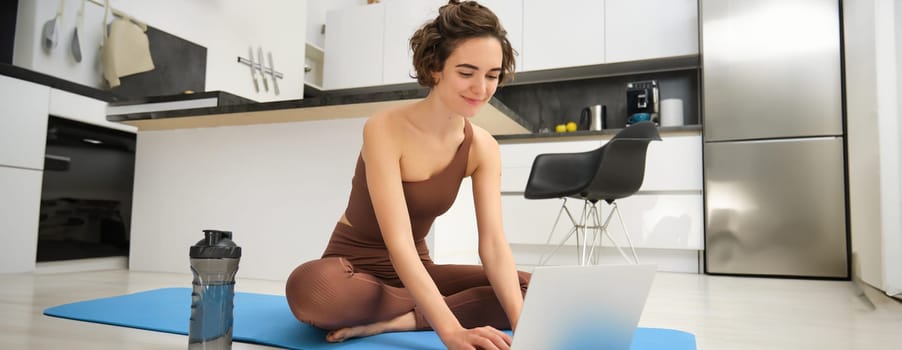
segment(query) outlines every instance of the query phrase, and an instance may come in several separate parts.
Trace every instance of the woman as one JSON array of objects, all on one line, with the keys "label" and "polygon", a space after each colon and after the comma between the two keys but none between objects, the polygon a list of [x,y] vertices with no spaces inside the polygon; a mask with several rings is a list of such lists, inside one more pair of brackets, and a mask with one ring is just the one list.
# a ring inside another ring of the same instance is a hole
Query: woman
[{"label": "woman", "polygon": [[[491,11],[473,1],[461,2],[453,0],[440,8],[438,17],[418,30],[410,40],[418,82],[431,89],[426,99],[378,113],[370,117],[364,126],[363,143],[352,184],[348,207],[336,226],[322,259],[305,263],[293,271],[286,284],[286,295],[292,311],[300,321],[331,330],[326,339],[333,342],[391,331],[434,329],[449,349],[508,349],[512,338],[498,329],[515,329],[530,275],[517,271],[502,228],[500,197],[500,158],[498,144],[489,133],[468,121],[493,95],[499,83],[512,73],[514,66],[513,51],[497,18]],[[425,237],[435,218],[446,211],[454,201],[462,179],[471,176],[479,235],[479,250],[482,266],[433,264],[428,254]]]}]

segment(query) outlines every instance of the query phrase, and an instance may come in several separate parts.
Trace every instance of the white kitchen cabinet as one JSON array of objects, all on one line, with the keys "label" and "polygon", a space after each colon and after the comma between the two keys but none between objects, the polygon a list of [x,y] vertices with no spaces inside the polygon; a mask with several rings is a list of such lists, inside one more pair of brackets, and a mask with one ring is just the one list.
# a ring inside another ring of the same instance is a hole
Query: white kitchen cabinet
[{"label": "white kitchen cabinet", "polygon": [[523,0],[483,0],[479,2],[493,11],[496,15],[504,28],[507,32],[507,37],[513,48],[519,56],[516,57],[517,65],[517,71],[523,71],[522,59],[523,45]]},{"label": "white kitchen cabinet", "polygon": [[[698,54],[698,0],[565,0],[554,2],[535,0],[486,0],[481,2],[495,12],[508,33],[508,38],[517,53],[517,71],[530,71],[651,59]],[[446,2],[438,0],[387,0],[382,3],[348,8],[328,13],[323,84],[325,90],[416,82],[410,76],[414,74],[408,41],[415,30],[436,16],[438,8]]]},{"label": "white kitchen cabinet", "polygon": [[47,127],[50,88],[45,86],[5,76],[0,76],[0,103],[3,107],[0,117],[0,166],[9,166],[40,170],[43,168]]},{"label": "white kitchen cabinet", "polygon": [[534,0],[523,0],[523,48],[522,55],[523,71],[528,71],[597,64],[605,63],[605,2],[594,0],[566,0],[556,1]]},{"label": "white kitchen cabinet", "polygon": [[662,135],[662,141],[654,141],[650,143],[647,152],[645,177],[640,191],[699,191],[703,190],[702,175],[703,166],[702,161],[702,140],[700,135]]},{"label": "white kitchen cabinet", "polygon": [[383,81],[383,66],[385,10],[385,4],[372,4],[327,12],[326,20],[326,31],[325,42],[323,88],[327,90],[371,86],[381,85]]},{"label": "white kitchen cabinet", "polygon": [[[437,16],[439,8],[448,2],[441,0],[386,0],[382,4],[362,6],[331,12],[327,15],[326,55],[324,66],[324,89],[336,89],[417,82],[413,77],[416,73],[412,64],[412,52],[409,46],[409,40],[416,30]],[[494,11],[508,32],[508,38],[517,53],[522,51],[522,1],[493,0],[482,3]],[[381,59],[373,58],[381,54]],[[366,33],[359,33],[365,29]]]},{"label": "white kitchen cabinet", "polygon": [[382,76],[382,84],[393,84],[417,82],[410,76],[415,76],[415,71],[412,62],[412,52],[409,46],[409,41],[414,32],[424,24],[437,16],[439,7],[448,2],[435,0],[391,0],[385,2],[384,45],[384,60]]},{"label": "white kitchen cabinet", "polygon": [[697,0],[605,0],[605,62],[609,63],[698,54],[698,7]]},{"label": "white kitchen cabinet", "polygon": [[478,247],[478,231],[472,192],[472,178],[463,178],[458,194],[452,207],[444,214],[436,218],[433,224],[431,235],[433,240],[433,247],[430,254],[437,263],[446,264],[479,264]]},{"label": "white kitchen cabinet", "polygon": [[138,128],[120,123],[111,122],[106,120],[107,111],[106,113],[107,102],[76,94],[52,88],[50,89],[49,106],[49,115],[55,116],[94,125],[134,133]]},{"label": "white kitchen cabinet", "polygon": [[36,258],[41,191],[43,172],[39,170],[24,169],[0,166],[0,246],[5,249],[0,256],[0,273],[13,273],[30,272],[34,270]]}]

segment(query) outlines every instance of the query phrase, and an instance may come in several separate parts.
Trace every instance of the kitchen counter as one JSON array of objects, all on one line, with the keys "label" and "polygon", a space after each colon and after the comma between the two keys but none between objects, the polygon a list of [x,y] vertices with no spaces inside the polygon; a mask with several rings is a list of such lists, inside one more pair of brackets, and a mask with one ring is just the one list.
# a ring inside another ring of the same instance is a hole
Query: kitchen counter
[{"label": "kitchen counter", "polygon": [[[426,97],[429,90],[419,88],[390,91],[332,94],[327,92],[320,96],[311,98],[261,103],[241,104],[223,104],[218,106],[126,114],[116,114],[108,115],[107,120],[136,126],[142,131],[246,125],[352,118],[357,118],[370,115],[378,111],[398,104],[412,102]],[[499,100],[493,97],[485,107],[471,120],[495,135],[506,134],[529,134],[532,127]]]},{"label": "kitchen counter", "polygon": [[[307,99],[257,103],[223,92],[213,92],[173,97],[172,100],[201,99],[219,97],[219,106],[108,115],[108,120],[136,126],[141,130],[166,130],[223,126],[229,126],[337,119],[362,117],[392,106],[425,98],[428,89],[407,89],[392,91],[366,91],[355,93],[326,94]],[[472,121],[489,131],[501,143],[550,142],[607,139],[622,129],[607,129],[599,131],[582,131],[563,133],[530,133],[531,125],[496,98],[492,98],[479,114],[473,117]],[[700,134],[702,125],[686,125],[671,127],[662,127],[658,130],[663,134]],[[164,102],[159,98],[150,98],[143,102],[152,103]],[[111,103],[118,108],[133,103]]]},{"label": "kitchen counter", "polygon": [[[605,140],[611,138],[623,129],[605,129],[598,131],[582,131],[558,133],[549,132],[545,133],[517,134],[499,135],[495,135],[495,139],[501,144],[529,143],[544,142],[578,141],[589,140]],[[700,135],[702,130],[702,125],[685,125],[679,126],[658,127],[658,131],[663,136],[690,135]]]},{"label": "kitchen counter", "polygon": [[[49,86],[62,90],[108,102],[109,106],[107,120],[135,126],[141,131],[245,125],[352,118],[366,116],[388,107],[421,99],[427,95],[429,90],[410,84],[320,92],[318,96],[301,99],[260,103],[224,92],[216,91],[171,96],[149,97],[137,100],[124,98],[110,92],[82,85],[8,64],[0,64],[0,74]],[[519,143],[573,141],[609,138],[621,129],[609,129],[598,131],[581,131],[566,133],[532,133],[533,126],[501,101],[493,97],[480,113],[473,117],[472,121],[492,133],[500,143]],[[129,112],[129,107],[144,104],[184,103],[213,98],[217,101],[205,107],[190,107],[147,112]],[[663,134],[697,134],[701,132],[701,124],[673,127],[662,127],[658,130]]]}]

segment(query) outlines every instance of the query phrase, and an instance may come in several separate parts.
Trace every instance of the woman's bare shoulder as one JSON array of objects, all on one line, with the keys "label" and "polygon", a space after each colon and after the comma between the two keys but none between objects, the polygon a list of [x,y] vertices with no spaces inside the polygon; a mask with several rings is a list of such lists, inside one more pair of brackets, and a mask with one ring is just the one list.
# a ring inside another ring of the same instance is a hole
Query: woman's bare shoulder
[{"label": "woman's bare shoulder", "polygon": [[382,154],[400,154],[405,137],[406,119],[404,116],[404,105],[378,111],[370,116],[364,124],[363,135],[363,153],[365,161],[368,157],[368,153],[375,152]]},{"label": "woman's bare shoulder", "polygon": [[468,169],[468,175],[472,175],[478,168],[490,168],[492,169],[500,167],[500,151],[498,143],[490,133],[481,127],[472,124],[473,136],[471,144],[470,159]]},{"label": "woman's bare shoulder", "polygon": [[474,148],[480,152],[484,152],[497,153],[499,148],[497,141],[488,131],[481,127],[475,124],[471,124],[473,132],[473,137],[472,144]]},{"label": "woman's bare shoulder", "polygon": [[401,105],[379,111],[370,116],[365,123],[365,131],[370,132],[376,132],[379,134],[389,134],[385,136],[398,136],[390,134],[395,134],[403,127],[406,120],[403,116],[405,115],[407,106],[405,105]]}]

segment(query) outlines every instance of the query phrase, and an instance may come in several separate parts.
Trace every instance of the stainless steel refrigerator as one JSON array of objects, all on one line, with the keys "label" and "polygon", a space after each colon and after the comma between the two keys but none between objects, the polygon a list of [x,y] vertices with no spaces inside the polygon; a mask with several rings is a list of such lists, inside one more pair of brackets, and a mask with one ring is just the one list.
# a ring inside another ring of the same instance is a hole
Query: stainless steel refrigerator
[{"label": "stainless steel refrigerator", "polygon": [[707,273],[722,274],[810,277],[843,279],[849,276],[844,145],[842,75],[840,43],[840,5],[837,0],[700,0],[702,66],[705,209],[705,268]]}]

